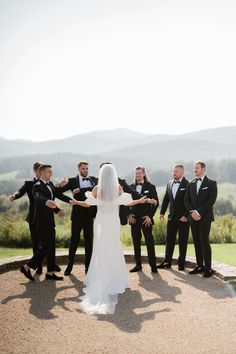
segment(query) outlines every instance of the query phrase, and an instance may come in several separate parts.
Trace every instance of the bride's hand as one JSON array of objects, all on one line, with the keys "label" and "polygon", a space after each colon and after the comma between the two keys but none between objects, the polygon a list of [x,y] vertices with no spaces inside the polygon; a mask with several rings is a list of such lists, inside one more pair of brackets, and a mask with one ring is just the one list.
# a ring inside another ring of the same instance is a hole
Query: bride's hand
[{"label": "bride's hand", "polygon": [[143,197],[139,199],[139,203],[142,204],[146,203],[147,199],[145,195],[144,197]]},{"label": "bride's hand", "polygon": [[70,204],[73,205],[73,206],[78,204],[76,200],[74,198],[70,200]]},{"label": "bride's hand", "polygon": [[157,200],[152,198],[149,198],[147,202],[148,203],[154,205],[154,206],[157,205]]}]

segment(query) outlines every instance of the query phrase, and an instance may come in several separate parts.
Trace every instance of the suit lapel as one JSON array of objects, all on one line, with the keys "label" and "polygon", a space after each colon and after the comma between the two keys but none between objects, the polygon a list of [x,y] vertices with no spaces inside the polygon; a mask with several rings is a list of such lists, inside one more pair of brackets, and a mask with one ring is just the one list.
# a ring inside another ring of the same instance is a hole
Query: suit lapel
[{"label": "suit lapel", "polygon": [[55,197],[55,192],[56,194],[55,189],[53,184],[50,180],[49,184],[52,191],[53,197],[54,199]]},{"label": "suit lapel", "polygon": [[173,182],[175,181],[171,180],[169,183],[169,192],[170,196],[172,199],[173,201],[174,199],[174,198],[172,190]]},{"label": "suit lapel", "polygon": [[182,187],[183,187],[185,182],[185,178],[183,176],[181,183],[179,185],[178,189],[176,193],[175,200],[177,198],[180,192]]},{"label": "suit lapel", "polygon": [[142,186],[141,192],[142,196],[146,187],[146,183],[144,182]]},{"label": "suit lapel", "polygon": [[80,188],[80,179],[78,174],[76,177],[77,184],[77,188]]},{"label": "suit lapel", "polygon": [[46,192],[47,196],[51,199],[51,194],[45,183],[42,181],[41,182],[41,188]]},{"label": "suit lapel", "polygon": [[192,193],[195,200],[196,200],[198,196],[197,193],[197,184],[196,177],[192,182]]},{"label": "suit lapel", "polygon": [[198,199],[200,196],[203,188],[205,188],[208,184],[208,180],[207,176],[205,176],[199,189],[199,191],[197,195]]},{"label": "suit lapel", "polygon": [[92,185],[93,188],[95,184],[90,176],[89,175],[89,180]]}]

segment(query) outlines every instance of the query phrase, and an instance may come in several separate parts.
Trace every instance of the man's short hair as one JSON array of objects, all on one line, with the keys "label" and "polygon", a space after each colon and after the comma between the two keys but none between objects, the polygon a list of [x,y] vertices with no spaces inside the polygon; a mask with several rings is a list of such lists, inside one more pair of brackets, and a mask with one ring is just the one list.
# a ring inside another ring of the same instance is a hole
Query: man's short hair
[{"label": "man's short hair", "polygon": [[200,160],[196,160],[194,164],[198,164],[202,167],[200,168],[206,168],[206,163],[204,161]]},{"label": "man's short hair", "polygon": [[78,168],[79,168],[83,165],[89,165],[89,163],[87,161],[83,160],[82,162],[81,160],[78,164]]},{"label": "man's short hair", "polygon": [[184,165],[180,163],[178,163],[174,165],[173,168],[180,168],[184,169]]},{"label": "man's short hair", "polygon": [[33,170],[35,171],[39,170],[38,169],[42,164],[42,162],[38,161],[36,161],[33,166]]},{"label": "man's short hair", "polygon": [[41,164],[39,167],[39,172],[41,172],[48,168],[52,168],[52,165],[48,164]]}]

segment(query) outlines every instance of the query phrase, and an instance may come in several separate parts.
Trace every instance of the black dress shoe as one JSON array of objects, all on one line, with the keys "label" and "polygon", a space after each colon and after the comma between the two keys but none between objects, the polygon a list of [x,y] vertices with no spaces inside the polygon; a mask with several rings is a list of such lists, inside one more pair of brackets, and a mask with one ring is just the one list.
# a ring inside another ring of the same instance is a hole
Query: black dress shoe
[{"label": "black dress shoe", "polygon": [[213,271],[211,270],[206,270],[203,275],[205,278],[208,278],[212,276],[213,275]]},{"label": "black dress shoe", "polygon": [[204,268],[202,267],[198,267],[194,268],[191,272],[190,270],[189,274],[193,274],[204,273]]},{"label": "black dress shoe", "polygon": [[171,264],[163,262],[156,267],[159,269],[166,269],[171,268]]},{"label": "black dress shoe", "polygon": [[32,275],[30,269],[27,271],[24,266],[21,266],[20,271],[22,273],[26,276],[25,277],[32,281],[36,281],[35,280]]},{"label": "black dress shoe", "polygon": [[54,271],[56,272],[60,272],[61,270],[60,266],[56,265],[55,264]]},{"label": "black dress shoe", "polygon": [[142,266],[136,266],[130,270],[131,274],[133,272],[137,272],[142,270]]},{"label": "black dress shoe", "polygon": [[157,266],[153,266],[152,268],[151,266],[151,272],[154,273],[158,273]]},{"label": "black dress shoe", "polygon": [[64,274],[65,276],[69,276],[71,274],[72,268],[72,267],[67,266],[67,268],[65,270]]},{"label": "black dress shoe", "polygon": [[36,274],[41,275],[43,273],[42,266],[39,266],[36,271]]},{"label": "black dress shoe", "polygon": [[185,270],[185,267],[180,265],[178,265],[178,270],[181,271]]},{"label": "black dress shoe", "polygon": [[61,277],[60,277],[53,273],[52,275],[50,274],[46,274],[45,278],[49,280],[62,280],[65,278]]}]

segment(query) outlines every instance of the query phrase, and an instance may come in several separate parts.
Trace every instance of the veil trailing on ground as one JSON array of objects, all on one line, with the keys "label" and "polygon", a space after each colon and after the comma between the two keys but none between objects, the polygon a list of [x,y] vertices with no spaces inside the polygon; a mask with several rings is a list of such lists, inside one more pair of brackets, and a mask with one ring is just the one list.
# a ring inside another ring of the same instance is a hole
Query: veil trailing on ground
[{"label": "veil trailing on ground", "polygon": [[113,165],[109,164],[104,164],[100,170],[98,184],[97,197],[104,202],[113,202],[119,195],[119,185],[118,178],[115,167]]}]

